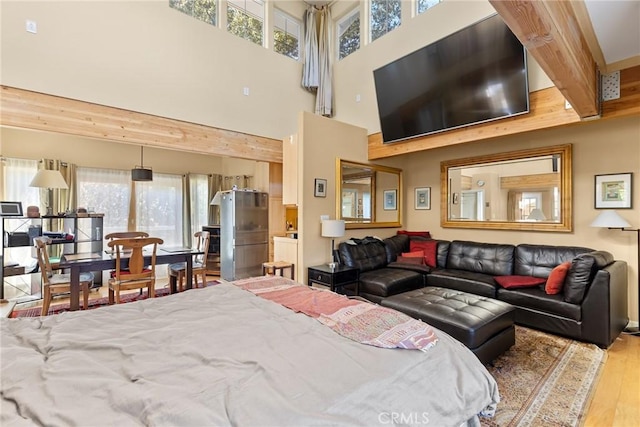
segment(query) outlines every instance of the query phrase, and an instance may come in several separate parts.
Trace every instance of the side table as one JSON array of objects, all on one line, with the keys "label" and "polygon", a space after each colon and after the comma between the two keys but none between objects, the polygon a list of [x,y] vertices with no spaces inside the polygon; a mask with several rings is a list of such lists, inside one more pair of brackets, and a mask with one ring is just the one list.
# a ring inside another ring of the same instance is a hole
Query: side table
[{"label": "side table", "polygon": [[314,283],[329,286],[331,291],[334,291],[338,288],[346,285],[355,283],[356,287],[356,295],[359,295],[359,269],[338,264],[332,269],[326,264],[310,267],[308,269],[308,286],[310,286]]}]

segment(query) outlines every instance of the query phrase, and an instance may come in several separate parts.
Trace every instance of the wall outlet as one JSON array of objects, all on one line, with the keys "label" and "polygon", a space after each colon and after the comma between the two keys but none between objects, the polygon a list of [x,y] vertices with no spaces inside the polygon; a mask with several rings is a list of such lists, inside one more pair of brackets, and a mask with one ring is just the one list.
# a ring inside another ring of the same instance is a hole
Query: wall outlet
[{"label": "wall outlet", "polygon": [[321,222],[325,220],[329,220],[329,215],[322,215],[321,214],[320,219]]},{"label": "wall outlet", "polygon": [[244,87],[243,90],[243,95],[245,96],[249,96],[250,92],[250,91],[249,87]]},{"label": "wall outlet", "polygon": [[26,20],[26,31],[32,33],[37,33],[37,24],[35,21],[31,20]]}]

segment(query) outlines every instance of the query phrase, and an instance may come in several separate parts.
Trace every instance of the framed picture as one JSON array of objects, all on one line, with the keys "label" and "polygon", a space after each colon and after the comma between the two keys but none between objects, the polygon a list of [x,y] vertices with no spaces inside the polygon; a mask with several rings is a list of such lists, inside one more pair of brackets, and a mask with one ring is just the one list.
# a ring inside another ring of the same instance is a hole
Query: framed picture
[{"label": "framed picture", "polygon": [[397,210],[397,190],[384,190],[383,193],[383,197],[384,201],[383,208],[385,210]]},{"label": "framed picture", "polygon": [[632,209],[632,173],[622,173],[620,174],[615,174],[595,175],[595,209]]},{"label": "framed picture", "polygon": [[415,190],[415,210],[427,210],[431,209],[430,202],[430,197],[431,187],[416,187]]},{"label": "framed picture", "polygon": [[314,196],[317,197],[326,197],[326,191],[327,181],[326,179],[322,179],[316,178],[314,181]]},{"label": "framed picture", "polygon": [[23,215],[22,203],[19,201],[0,201],[0,216],[17,216],[22,217]]}]

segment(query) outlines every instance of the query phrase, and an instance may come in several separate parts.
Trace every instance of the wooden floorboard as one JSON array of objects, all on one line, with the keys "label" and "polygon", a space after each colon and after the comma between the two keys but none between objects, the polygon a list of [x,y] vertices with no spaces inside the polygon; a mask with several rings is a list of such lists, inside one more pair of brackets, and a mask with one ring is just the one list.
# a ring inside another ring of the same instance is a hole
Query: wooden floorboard
[{"label": "wooden floorboard", "polygon": [[596,388],[591,404],[587,410],[584,425],[586,427],[601,427],[605,426],[626,427],[635,427],[640,426],[640,336],[621,335],[607,351],[607,359]]}]

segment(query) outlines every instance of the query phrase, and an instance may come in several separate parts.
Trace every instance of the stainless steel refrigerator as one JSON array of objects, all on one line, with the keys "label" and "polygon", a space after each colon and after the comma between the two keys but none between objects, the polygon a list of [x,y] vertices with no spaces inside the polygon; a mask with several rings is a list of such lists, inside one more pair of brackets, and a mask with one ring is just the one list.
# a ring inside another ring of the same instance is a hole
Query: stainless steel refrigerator
[{"label": "stainless steel refrigerator", "polygon": [[262,192],[233,190],[221,192],[220,209],[220,236],[221,278],[229,281],[262,275],[262,263],[268,261],[268,194]]}]

